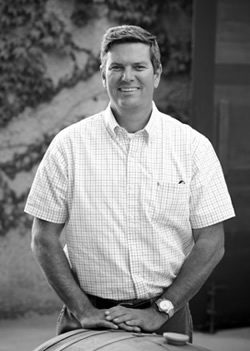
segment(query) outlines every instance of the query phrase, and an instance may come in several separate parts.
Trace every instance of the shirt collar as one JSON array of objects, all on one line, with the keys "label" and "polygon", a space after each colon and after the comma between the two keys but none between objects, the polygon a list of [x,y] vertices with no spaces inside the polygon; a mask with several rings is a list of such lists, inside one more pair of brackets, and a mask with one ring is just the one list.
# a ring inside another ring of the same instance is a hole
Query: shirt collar
[{"label": "shirt collar", "polygon": [[[149,120],[147,124],[143,130],[141,131],[148,137],[146,138],[150,139],[156,136],[160,122],[159,111],[156,106],[154,102],[152,102],[152,112]],[[104,118],[105,124],[107,128],[112,135],[112,136],[116,137],[119,131],[124,130],[117,122],[112,112],[111,108],[110,103],[109,104],[105,111],[104,112]]]}]

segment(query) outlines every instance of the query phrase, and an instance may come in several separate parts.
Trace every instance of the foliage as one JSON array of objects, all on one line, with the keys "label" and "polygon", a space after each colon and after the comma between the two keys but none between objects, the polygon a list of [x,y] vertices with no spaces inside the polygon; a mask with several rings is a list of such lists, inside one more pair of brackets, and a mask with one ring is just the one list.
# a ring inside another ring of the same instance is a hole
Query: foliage
[{"label": "foliage", "polygon": [[161,50],[163,67],[164,69],[163,74],[167,75],[176,74],[189,73],[191,62],[191,32],[192,10],[193,0],[75,0],[75,7],[74,20],[75,24],[84,26],[87,22],[87,18],[92,18],[96,16],[98,4],[104,3],[108,6],[110,19],[122,24],[132,24],[141,26],[156,34],[159,45]]},{"label": "foliage", "polygon": [[[74,52],[80,49],[74,43],[63,21],[54,13],[49,13],[46,7],[48,0],[0,0],[0,127],[4,126],[27,107],[35,107],[45,101],[50,101],[60,88],[74,85],[78,81],[87,79],[99,66],[98,58],[85,49],[89,57],[84,71],[76,69],[72,77],[62,80],[60,86],[54,87],[46,72],[45,55],[56,52],[61,55],[70,55],[74,61]],[[156,34],[161,49],[163,66],[165,75],[185,73],[189,72],[191,57],[191,34],[192,0],[74,0],[74,8],[71,18],[73,25],[84,27],[89,21],[98,19],[99,11],[103,6],[108,8],[110,19],[121,24],[125,23],[139,25],[151,31]],[[5,179],[0,177],[0,221],[0,235],[5,235],[10,226],[25,225],[28,219],[23,214],[23,205],[27,194],[16,195],[14,190],[10,189]],[[40,145],[31,145],[27,153],[15,155],[13,160],[1,165],[2,172],[10,179],[14,179],[17,172],[23,171],[28,172],[33,166],[39,162],[50,141],[47,137]]]},{"label": "foliage", "polygon": [[[8,231],[10,227],[16,227],[24,225],[30,228],[31,227],[30,218],[25,215],[23,211],[24,203],[27,198],[27,193],[22,193],[21,195],[17,195],[15,191],[9,187],[8,183],[0,173],[0,237],[5,236]],[[45,135],[42,143],[35,145],[29,145],[27,153],[23,154],[15,154],[13,160],[1,164],[1,171],[10,179],[14,179],[17,172],[30,172],[34,165],[40,162],[42,157],[47,149],[54,135]]]},{"label": "foliage", "polygon": [[[55,14],[46,12],[47,0],[0,0],[0,7],[0,127],[5,126],[11,119],[19,114],[28,106],[33,107],[44,101],[49,101],[57,92],[46,72],[44,54],[55,50],[62,55],[70,55],[74,59],[74,50],[80,49],[74,45],[70,32],[67,31],[65,23]],[[185,73],[189,72],[191,59],[191,34],[192,0],[74,0],[75,8],[71,18],[74,25],[85,26],[87,22],[98,16],[98,6],[108,6],[110,18],[121,24],[125,23],[139,25],[151,31],[156,34],[162,52],[163,74],[167,75]],[[83,79],[82,72],[77,72],[75,79]],[[99,63],[95,62],[96,68]]]},{"label": "foliage", "polygon": [[110,8],[110,17],[122,24],[133,24],[141,26],[156,34],[162,54],[162,61],[165,75],[180,73],[189,73],[191,61],[191,32],[192,10],[192,0],[110,0],[106,0]]},{"label": "foliage", "polygon": [[46,76],[46,68],[44,62],[44,52],[56,49],[65,54],[70,54],[72,47],[71,35],[65,29],[64,23],[53,13],[48,14],[45,10],[46,0],[14,0],[10,1],[6,0],[2,0],[0,3],[1,20],[0,25],[0,109],[0,126],[3,126],[19,113],[27,106],[34,107],[39,103],[50,99],[53,93],[53,84],[49,77]]}]

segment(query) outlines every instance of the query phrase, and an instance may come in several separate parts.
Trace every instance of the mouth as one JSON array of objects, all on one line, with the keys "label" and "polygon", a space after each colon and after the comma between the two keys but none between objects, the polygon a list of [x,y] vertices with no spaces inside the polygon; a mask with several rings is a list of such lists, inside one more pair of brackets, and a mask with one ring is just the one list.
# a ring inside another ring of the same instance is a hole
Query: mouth
[{"label": "mouth", "polygon": [[119,90],[119,91],[127,93],[135,92],[136,91],[140,89],[137,87],[122,87],[117,89]]}]

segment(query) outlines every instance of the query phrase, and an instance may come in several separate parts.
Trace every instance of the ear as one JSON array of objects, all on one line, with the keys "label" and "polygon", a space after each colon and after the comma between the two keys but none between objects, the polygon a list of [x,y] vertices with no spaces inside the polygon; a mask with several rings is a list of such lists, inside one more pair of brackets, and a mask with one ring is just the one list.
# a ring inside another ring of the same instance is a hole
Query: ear
[{"label": "ear", "polygon": [[154,74],[154,87],[157,88],[159,84],[162,72],[162,65],[160,65],[157,70]]},{"label": "ear", "polygon": [[104,69],[101,67],[100,66],[101,73],[102,81],[104,88],[106,88],[106,78]]}]

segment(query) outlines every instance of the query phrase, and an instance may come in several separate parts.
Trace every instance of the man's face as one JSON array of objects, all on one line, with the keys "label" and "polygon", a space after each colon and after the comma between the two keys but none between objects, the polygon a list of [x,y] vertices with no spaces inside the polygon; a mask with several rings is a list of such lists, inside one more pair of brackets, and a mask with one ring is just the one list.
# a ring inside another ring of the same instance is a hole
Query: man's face
[{"label": "man's face", "polygon": [[160,80],[161,70],[161,66],[155,73],[150,57],[150,50],[149,46],[143,43],[124,43],[114,45],[108,53],[107,52],[106,64],[102,71],[102,75],[104,87],[106,88],[111,102],[111,106],[115,112],[122,114],[125,111],[132,111],[139,108],[146,111],[152,105],[152,101],[154,89],[158,86]]}]

